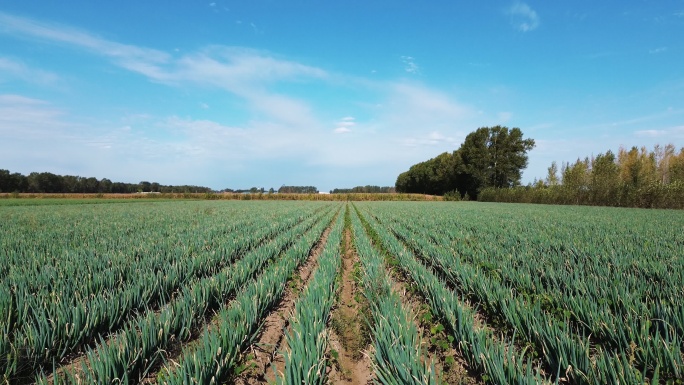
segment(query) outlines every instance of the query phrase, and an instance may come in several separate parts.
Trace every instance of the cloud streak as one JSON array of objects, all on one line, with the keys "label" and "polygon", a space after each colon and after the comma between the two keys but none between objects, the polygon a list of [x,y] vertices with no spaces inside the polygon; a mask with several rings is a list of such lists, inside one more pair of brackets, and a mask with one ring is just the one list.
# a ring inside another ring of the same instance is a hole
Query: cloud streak
[{"label": "cloud streak", "polygon": [[65,26],[40,22],[35,20],[15,16],[0,12],[0,28],[7,33],[51,41],[81,48],[113,59],[123,67],[137,72],[153,74],[157,65],[167,63],[171,57],[167,53],[158,50],[133,46],[110,41],[80,30]]},{"label": "cloud streak", "polygon": [[[207,86],[226,90],[247,100],[253,109],[275,119],[294,124],[310,124],[312,120],[310,107],[301,100],[270,92],[268,86],[275,83],[286,81],[322,80],[329,76],[324,70],[294,62],[276,58],[266,52],[238,47],[210,46],[199,51],[178,57],[174,57],[162,51],[110,41],[80,30],[65,26],[50,24],[10,15],[0,12],[1,31],[14,35],[41,39],[45,41],[64,44],[109,58],[117,65],[128,70],[142,75],[155,82],[178,86],[184,85]],[[16,63],[5,62],[4,65],[17,67]],[[18,67],[15,71],[23,72]],[[1,69],[4,62],[0,62]]]},{"label": "cloud streak", "polygon": [[352,132],[352,127],[356,126],[355,118],[349,116],[341,119],[336,125],[337,126],[333,131],[334,133],[339,134],[344,134]]},{"label": "cloud streak", "polygon": [[520,2],[516,2],[506,11],[511,20],[511,23],[518,31],[527,32],[535,30],[540,25],[540,19],[536,11],[533,10],[530,6],[525,3]]},{"label": "cloud streak", "polygon": [[635,131],[634,135],[638,137],[661,138],[671,140],[675,138],[684,138],[684,126],[677,126],[675,127],[668,127],[670,128],[655,130],[657,129],[641,130]]},{"label": "cloud streak", "polygon": [[41,85],[52,85],[56,84],[61,80],[59,76],[51,72],[33,68],[18,60],[4,57],[0,57],[0,83],[4,80],[10,80],[13,78],[17,78],[23,81]]},{"label": "cloud streak", "polygon": [[404,64],[404,71],[410,74],[416,75],[420,74],[420,67],[415,63],[415,59],[413,57],[409,56],[401,56],[402,61]]},{"label": "cloud streak", "polygon": [[12,138],[29,139],[42,139],[46,137],[52,137],[59,136],[62,129],[66,127],[65,123],[61,121],[64,112],[45,101],[13,94],[0,94],[0,133],[2,137],[6,139]]}]

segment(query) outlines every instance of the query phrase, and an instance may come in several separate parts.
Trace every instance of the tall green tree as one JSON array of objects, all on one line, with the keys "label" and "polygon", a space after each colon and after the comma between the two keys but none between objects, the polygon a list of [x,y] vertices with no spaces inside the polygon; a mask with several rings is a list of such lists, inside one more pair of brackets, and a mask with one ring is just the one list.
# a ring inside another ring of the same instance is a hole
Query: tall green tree
[{"label": "tall green tree", "polygon": [[468,192],[471,196],[476,196],[483,189],[488,187],[501,188],[516,186],[520,184],[523,169],[527,167],[528,161],[527,152],[534,148],[535,142],[532,138],[524,139],[522,131],[518,128],[509,129],[503,126],[495,126],[493,127],[482,127],[467,136],[459,151],[464,168],[464,173],[470,177]]},{"label": "tall green tree", "polygon": [[555,186],[559,185],[560,181],[558,175],[558,168],[557,164],[554,160],[551,165],[547,170],[547,176],[545,182],[546,186]]},{"label": "tall green tree", "polygon": [[610,150],[605,154],[600,154],[592,160],[590,188],[591,190],[591,200],[592,204],[603,205],[613,205],[619,189],[620,181],[619,175],[620,171],[619,167],[616,162],[616,157]]},{"label": "tall green tree", "polygon": [[577,158],[574,164],[565,164],[562,169],[563,183],[565,190],[568,203],[579,204],[585,201],[589,195],[589,185],[591,182],[591,162],[588,157],[583,160]]}]

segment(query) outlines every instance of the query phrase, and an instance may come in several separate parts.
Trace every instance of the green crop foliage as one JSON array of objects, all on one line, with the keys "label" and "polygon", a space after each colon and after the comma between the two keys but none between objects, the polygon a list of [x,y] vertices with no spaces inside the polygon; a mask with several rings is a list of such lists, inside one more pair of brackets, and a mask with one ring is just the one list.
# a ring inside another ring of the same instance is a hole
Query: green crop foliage
[{"label": "green crop foliage", "polygon": [[[395,290],[389,271],[397,268],[424,300],[421,321],[430,327],[425,333],[440,352],[455,349],[475,374],[486,384],[684,384],[684,212],[677,211],[458,202],[408,202],[222,201],[140,201],[133,204],[101,200],[94,204],[7,205],[0,207],[0,385],[32,381],[39,384],[137,383],[147,376],[169,384],[206,384],[227,382],[239,369],[239,358],[257,335],[264,320],[289,283],[298,286],[299,296],[286,333],[285,370],[276,377],[279,384],[326,383],[329,317],[340,281],[342,228],[349,225],[359,260],[352,275],[368,308],[366,322],[372,339],[370,352],[376,382],[384,384],[439,383],[433,367],[427,358],[416,326],[419,322]],[[332,228],[312,277],[305,286],[291,279],[325,229]],[[445,365],[457,364],[452,357],[444,358]],[[77,356],[77,365],[62,366]],[[168,357],[168,350],[174,350],[180,355]]]},{"label": "green crop foliage", "polygon": [[[509,354],[519,350],[521,357],[511,360],[486,354],[494,364],[484,361],[480,369],[492,383],[512,383],[507,373],[522,373],[526,366],[507,371],[511,361],[543,368],[549,376],[548,381],[570,381],[578,384],[651,382],[655,378],[667,383],[682,381],[684,334],[682,327],[684,266],[683,212],[577,207],[546,207],[519,205],[473,204],[445,205],[423,204],[377,204],[357,203],[388,249],[403,256],[402,265],[428,297],[444,303],[440,295],[432,295],[426,277],[432,275],[444,284],[434,290],[474,303],[497,331],[515,343],[516,349],[508,349]],[[477,355],[470,354],[475,344],[457,344],[465,355],[478,362]],[[482,334],[470,325],[464,331],[466,336]],[[439,314],[447,304],[433,303],[434,313]],[[456,341],[462,340],[464,335],[455,332]],[[460,320],[450,328],[458,331]],[[442,311],[444,319],[450,318],[448,312]]]},{"label": "green crop foliage", "polygon": [[[216,308],[238,288],[253,277],[268,261],[290,246],[316,223],[333,214],[332,205],[315,202],[294,202],[278,206],[277,202],[171,202],[167,203],[111,204],[2,208],[0,226],[0,295],[0,354],[0,383],[11,383],[34,370],[52,368],[66,355],[87,352],[87,376],[99,371],[106,378],[140,377],[160,358],[166,340],[188,338],[192,326],[202,321],[207,311]],[[64,382],[73,376],[64,373]],[[105,340],[98,336],[110,336]]]},{"label": "green crop foliage", "polygon": [[336,278],[341,267],[340,244],[344,222],[344,215],[340,213],[331,231],[328,236],[326,245],[318,261],[318,268],[313,274],[308,285],[295,305],[294,313],[290,320],[291,327],[285,338],[289,349],[284,353],[285,361],[285,370],[283,376],[278,378],[278,384],[325,384],[328,363],[325,358],[325,354],[328,344],[326,324],[334,301],[338,283]]},{"label": "green crop foliage", "polygon": [[373,341],[373,355],[374,371],[378,382],[385,385],[402,384],[438,384],[433,364],[425,357],[425,353],[421,347],[420,337],[414,320],[415,316],[406,306],[402,304],[399,295],[392,288],[392,282],[385,265],[384,259],[373,245],[356,210],[353,210],[351,218],[355,247],[360,257],[363,273],[361,281],[364,295],[370,304],[371,314],[370,324]]}]

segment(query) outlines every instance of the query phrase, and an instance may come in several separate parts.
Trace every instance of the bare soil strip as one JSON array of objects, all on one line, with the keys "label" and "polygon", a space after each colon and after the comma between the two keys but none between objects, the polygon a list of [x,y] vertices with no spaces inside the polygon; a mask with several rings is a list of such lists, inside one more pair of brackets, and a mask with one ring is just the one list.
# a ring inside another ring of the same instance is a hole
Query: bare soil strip
[{"label": "bare soil strip", "polygon": [[355,270],[359,265],[359,257],[352,245],[350,229],[345,229],[343,236],[343,258],[341,290],[336,307],[332,310],[329,330],[330,336],[328,350],[328,355],[332,363],[329,375],[329,383],[334,384],[364,385],[371,384],[373,379],[371,361],[367,353],[369,339],[369,335],[364,318],[364,307],[361,293],[353,276]]},{"label": "bare soil strip", "polygon": [[289,281],[281,300],[265,319],[259,338],[244,354],[244,358],[239,365],[244,369],[237,377],[231,379],[230,383],[240,385],[273,384],[276,378],[274,368],[279,373],[284,372],[284,357],[278,353],[286,347],[285,332],[289,325],[289,320],[294,310],[295,304],[302,290],[309,282],[318,265],[318,259],[327,243],[327,239],[335,221],[334,219],[311,251],[305,264],[300,267],[295,277]]}]

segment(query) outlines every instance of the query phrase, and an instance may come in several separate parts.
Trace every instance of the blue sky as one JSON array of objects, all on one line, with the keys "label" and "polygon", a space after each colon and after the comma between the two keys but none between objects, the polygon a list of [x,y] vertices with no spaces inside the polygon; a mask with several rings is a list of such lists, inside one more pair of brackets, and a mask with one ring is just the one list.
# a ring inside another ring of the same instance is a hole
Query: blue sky
[{"label": "blue sky", "polygon": [[537,142],[522,181],[543,178],[551,161],[563,162],[624,147],[671,143],[684,148],[684,1],[490,1],[273,1],[119,1],[115,2],[23,0],[0,2],[0,167],[15,172],[45,171],[130,182],[155,181],[164,184],[194,184],[216,188],[278,187],[282,185],[314,185],[323,190],[361,185],[393,185],[398,174],[416,163],[458,148],[467,134],[482,126],[518,127]]}]

